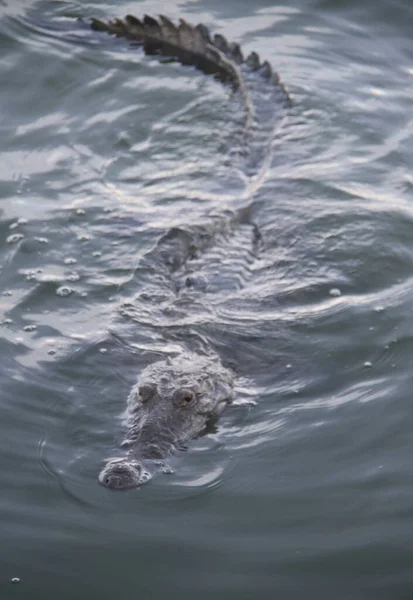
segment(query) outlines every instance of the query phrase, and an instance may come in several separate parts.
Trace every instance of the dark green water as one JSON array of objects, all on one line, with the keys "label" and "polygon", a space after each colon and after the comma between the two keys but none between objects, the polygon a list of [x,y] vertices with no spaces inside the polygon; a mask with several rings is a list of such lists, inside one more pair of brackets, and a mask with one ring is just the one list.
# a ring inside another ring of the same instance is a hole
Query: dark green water
[{"label": "dark green water", "polygon": [[[0,599],[81,598],[208,599],[405,599],[413,597],[412,361],[413,349],[413,118],[413,5],[406,1],[298,1],[282,4],[258,1],[142,2],[41,2],[3,0],[0,4],[0,105],[1,109],[0,168],[0,470]],[[177,455],[174,475],[160,475],[139,490],[116,494],[98,486],[97,475],[103,460],[118,450],[126,398],[141,368],[165,353],[174,353],[200,336],[237,370],[238,404],[221,419],[217,433],[192,442],[189,452]],[[227,166],[235,99],[221,84],[193,70],[147,58],[124,43],[89,34],[75,18],[146,13],[203,22],[268,59],[280,74],[295,102],[276,130],[270,164],[260,185],[251,185]],[[155,306],[134,304],[145,266],[142,257],[168,228],[196,222],[212,210],[235,209],[249,194],[263,247],[241,289],[212,297],[202,309],[195,305],[166,322]]]}]

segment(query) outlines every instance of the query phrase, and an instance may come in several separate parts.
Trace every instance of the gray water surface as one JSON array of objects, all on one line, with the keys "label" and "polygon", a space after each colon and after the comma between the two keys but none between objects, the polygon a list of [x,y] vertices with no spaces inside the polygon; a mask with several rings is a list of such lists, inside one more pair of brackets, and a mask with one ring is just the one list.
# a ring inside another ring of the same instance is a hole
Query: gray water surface
[{"label": "gray water surface", "polygon": [[[370,2],[294,0],[286,4],[258,1],[83,2],[4,0],[0,7],[0,198],[0,470],[0,598],[201,599],[402,599],[413,597],[412,363],[413,339],[413,123],[411,110],[413,89],[413,5],[406,0]],[[187,451],[173,458],[174,475],[160,474],[138,490],[115,494],[98,485],[97,475],[105,458],[119,453],[126,397],[141,369],[152,361],[198,345],[214,349],[237,372],[237,404],[222,417],[217,432],[194,441]],[[247,178],[232,148],[239,142],[240,102],[229,88],[191,68],[160,63],[124,42],[90,32],[76,19],[162,13],[205,24],[272,62],[292,96],[293,106],[277,116],[269,157]],[[160,237],[175,227],[184,230],[246,208],[260,236],[260,250],[244,259],[244,229],[228,239],[219,238],[199,260],[208,277],[218,277],[208,293],[189,296],[167,310],[145,293],[153,279],[149,258]]]}]

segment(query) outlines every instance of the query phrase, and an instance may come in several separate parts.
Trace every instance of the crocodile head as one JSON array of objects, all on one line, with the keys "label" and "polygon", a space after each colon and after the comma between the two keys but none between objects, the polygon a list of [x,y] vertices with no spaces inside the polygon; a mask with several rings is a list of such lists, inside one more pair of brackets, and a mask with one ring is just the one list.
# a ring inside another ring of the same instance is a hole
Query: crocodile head
[{"label": "crocodile head", "polygon": [[224,367],[216,356],[203,356],[191,354],[185,354],[176,358],[155,363],[144,370],[137,384],[132,388],[128,400],[128,428],[127,437],[121,446],[129,451],[126,459],[115,459],[108,462],[99,475],[99,482],[110,489],[131,489],[150,479],[150,465],[168,456],[178,449],[182,449],[187,441],[208,432],[209,428],[233,398],[233,373]]}]

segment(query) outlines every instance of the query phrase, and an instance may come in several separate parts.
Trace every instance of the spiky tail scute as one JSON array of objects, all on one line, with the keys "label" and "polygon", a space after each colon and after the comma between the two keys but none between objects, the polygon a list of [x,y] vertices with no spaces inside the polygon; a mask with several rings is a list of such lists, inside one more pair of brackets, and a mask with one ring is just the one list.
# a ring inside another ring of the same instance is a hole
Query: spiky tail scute
[{"label": "spiky tail scute", "polygon": [[244,76],[245,68],[248,72],[255,73],[268,84],[276,86],[288,105],[290,101],[288,94],[281,83],[277,74],[273,72],[270,64],[266,61],[261,63],[258,54],[252,51],[245,60],[238,43],[228,43],[225,37],[219,34],[211,36],[207,27],[201,24],[194,26],[181,19],[178,27],[166,17],[160,14],[158,21],[152,17],[145,15],[142,21],[128,14],[123,20],[119,19],[106,22],[93,18],[90,24],[93,30],[106,32],[116,36],[126,38],[143,46],[145,53],[173,57],[183,64],[192,65],[206,73],[213,74],[221,79],[230,81],[241,93],[246,111],[246,129],[253,127],[256,120],[255,107]]}]

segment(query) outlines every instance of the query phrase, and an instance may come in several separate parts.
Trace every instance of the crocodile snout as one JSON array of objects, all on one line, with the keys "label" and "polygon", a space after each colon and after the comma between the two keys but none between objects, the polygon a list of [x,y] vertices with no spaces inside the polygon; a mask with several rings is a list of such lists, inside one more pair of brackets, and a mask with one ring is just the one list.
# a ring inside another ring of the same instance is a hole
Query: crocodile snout
[{"label": "crocodile snout", "polygon": [[124,490],[134,488],[147,481],[147,475],[142,466],[138,461],[128,461],[120,459],[122,460],[114,460],[107,463],[99,475],[99,482],[104,486],[111,489],[120,490]]}]

